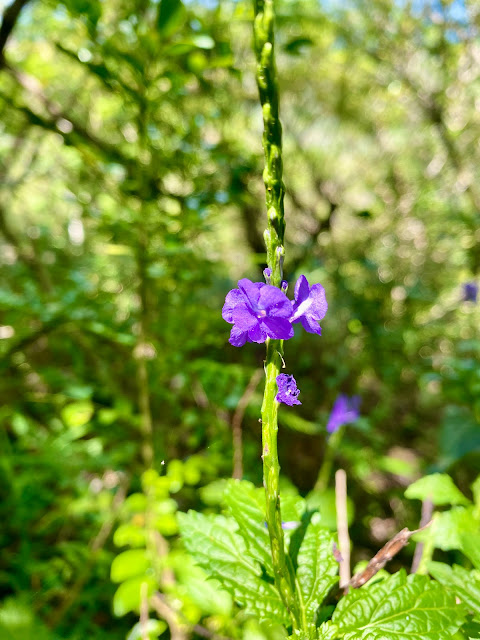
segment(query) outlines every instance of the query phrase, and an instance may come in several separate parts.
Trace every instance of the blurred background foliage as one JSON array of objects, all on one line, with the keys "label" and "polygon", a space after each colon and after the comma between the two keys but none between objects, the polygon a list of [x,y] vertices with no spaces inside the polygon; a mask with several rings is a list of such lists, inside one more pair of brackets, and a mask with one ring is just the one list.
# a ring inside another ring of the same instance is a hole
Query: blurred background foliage
[{"label": "blurred background foliage", "polygon": [[[99,638],[142,638],[137,622],[142,600],[135,565],[165,597],[150,624],[150,638],[169,633],[238,635],[229,598],[209,591],[177,541],[176,508],[219,509],[223,478],[239,472],[239,435],[243,435],[243,477],[261,486],[259,407],[264,346],[231,347],[220,312],[225,295],[241,276],[260,281],[264,265],[261,124],[251,48],[252,4],[246,0],[16,0],[4,4],[0,37],[0,206],[1,502],[0,623],[5,639]],[[328,414],[338,392],[362,395],[362,419],[346,430],[333,461],[347,470],[354,513],[352,528],[356,560],[368,558],[399,528],[418,524],[420,505],[402,500],[405,487],[426,471],[448,471],[467,496],[480,461],[479,305],[465,294],[465,282],[478,282],[480,267],[480,7],[474,0],[352,1],[278,0],[277,51],[284,128],[287,234],[285,273],[291,288],[300,273],[325,286],[329,306],[321,338],[300,333],[285,345],[287,365],[302,390],[302,407],[281,410],[280,454],[286,491],[311,492],[324,457]],[[244,638],[262,638],[262,629],[242,621]],[[326,512],[333,508],[329,491],[323,496]],[[409,563],[412,550],[406,549],[400,561]]]}]

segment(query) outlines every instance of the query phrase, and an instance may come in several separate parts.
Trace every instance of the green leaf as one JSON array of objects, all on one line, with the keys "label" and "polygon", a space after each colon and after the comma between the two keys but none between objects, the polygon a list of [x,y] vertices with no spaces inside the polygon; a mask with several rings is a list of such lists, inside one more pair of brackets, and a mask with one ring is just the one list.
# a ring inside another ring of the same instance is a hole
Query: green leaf
[{"label": "green leaf", "polygon": [[[478,537],[477,531],[479,530],[480,524],[475,516],[473,507],[453,507],[451,510],[440,513],[436,513],[431,526],[425,530],[415,535],[415,540],[420,541],[433,541],[434,546],[444,551],[455,550],[461,550],[468,555],[467,549],[474,553],[475,552],[475,538]],[[480,541],[476,541],[476,545],[480,548]],[[473,541],[473,550],[472,547],[471,541]]]},{"label": "green leaf", "polygon": [[185,18],[185,8],[181,0],[161,0],[159,7],[158,18],[158,27],[161,33],[166,37],[173,35],[181,26]]},{"label": "green leaf", "polygon": [[474,612],[479,621],[480,619],[480,572],[474,570],[469,571],[457,565],[452,567],[440,562],[429,562],[428,569],[431,575],[439,582],[450,590],[465,604],[469,611]]},{"label": "green leaf", "polygon": [[464,505],[470,504],[468,500],[455,485],[452,479],[447,474],[435,473],[422,478],[410,485],[405,492],[405,497],[410,499],[431,500],[435,506],[450,504],[455,505],[459,504]]},{"label": "green leaf", "polygon": [[[312,490],[306,497],[307,506],[311,510],[318,511],[321,517],[321,523],[323,527],[335,532],[337,528],[335,490],[328,488],[323,491]],[[354,517],[354,508],[353,501],[347,496],[347,514],[348,524],[352,524]]]},{"label": "green leaf", "polygon": [[163,620],[153,619],[148,619],[144,624],[140,622],[136,623],[128,635],[126,640],[145,640],[145,636],[149,640],[154,640],[164,633],[168,627],[167,623]]},{"label": "green leaf", "polygon": [[143,576],[129,579],[121,584],[114,595],[113,600],[113,611],[116,617],[122,616],[131,611],[139,612],[142,592],[142,585],[146,582],[146,597],[150,597],[158,586],[155,579],[150,576]]},{"label": "green leaf", "polygon": [[288,614],[274,585],[266,579],[262,578],[262,571],[259,563],[248,554],[245,542],[238,532],[238,523],[233,519],[218,515],[205,515],[193,511],[178,514],[180,531],[185,545],[196,561],[211,577],[219,581],[223,586],[248,613],[262,620],[271,620],[285,624],[289,622]]},{"label": "green leaf", "polygon": [[300,585],[300,589],[306,613],[308,619],[313,619],[318,608],[329,591],[337,580],[338,565],[333,555],[333,546],[334,540],[331,534],[320,525],[320,521],[315,517],[319,514],[315,514],[308,526],[298,552],[296,576]]},{"label": "green leaf", "polygon": [[[476,569],[480,570],[480,534],[476,533],[471,533],[466,531],[462,531],[460,535],[461,545],[461,549],[466,556],[471,560]],[[477,526],[477,532],[478,530],[478,524]]]},{"label": "green leaf", "polygon": [[269,574],[273,576],[273,569],[271,557],[269,534],[265,524],[265,493],[263,489],[257,489],[251,482],[231,480],[227,485],[224,496],[224,500],[231,514],[239,524],[239,533],[244,540],[251,556],[263,565]]},{"label": "green leaf", "polygon": [[113,538],[114,544],[118,547],[126,546],[135,547],[145,547],[146,543],[146,534],[144,528],[132,523],[126,523],[119,526],[115,532]]},{"label": "green leaf", "polygon": [[334,638],[338,635],[344,640],[450,640],[464,621],[463,607],[456,605],[454,596],[446,591],[439,583],[430,580],[427,576],[413,575],[407,576],[403,570],[380,583],[351,591],[348,595],[341,599],[330,621],[322,625],[320,638]]},{"label": "green leaf", "polygon": [[111,570],[111,580],[118,583],[134,577],[143,575],[150,565],[150,562],[144,549],[134,549],[125,551],[116,556],[112,563]]},{"label": "green leaf", "polygon": [[92,403],[86,400],[84,401],[80,401],[69,404],[64,407],[61,412],[62,419],[66,426],[72,428],[80,427],[86,425],[90,420],[93,414],[94,410]]}]

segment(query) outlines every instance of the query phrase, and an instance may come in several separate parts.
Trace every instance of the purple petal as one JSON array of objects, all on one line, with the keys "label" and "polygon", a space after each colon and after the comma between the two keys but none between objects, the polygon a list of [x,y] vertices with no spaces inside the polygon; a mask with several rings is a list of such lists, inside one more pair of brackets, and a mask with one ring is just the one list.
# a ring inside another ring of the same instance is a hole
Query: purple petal
[{"label": "purple petal", "polygon": [[232,345],[236,347],[240,347],[244,345],[247,340],[247,332],[241,330],[234,326],[233,326],[231,330],[229,341]]},{"label": "purple petal", "polygon": [[319,284],[316,284],[312,286],[310,293],[310,297],[312,300],[312,305],[310,309],[310,314],[314,316],[316,320],[320,320],[324,317],[326,313],[328,308],[328,304],[326,298],[325,291],[323,286]]},{"label": "purple petal", "polygon": [[298,305],[305,301],[308,298],[310,290],[308,282],[305,276],[301,275],[298,279],[295,285],[294,296],[296,305]]},{"label": "purple petal", "polygon": [[354,421],[359,417],[359,408],[361,399],[358,395],[351,398],[344,394],[340,394],[335,401],[326,427],[328,432],[332,433],[344,425]]},{"label": "purple petal", "polygon": [[235,307],[239,304],[245,304],[244,297],[242,293],[239,289],[232,289],[227,295],[225,299],[225,303],[222,309],[222,318],[229,323],[233,323],[232,313]]},{"label": "purple petal", "polygon": [[264,317],[261,322],[264,327],[266,332],[269,338],[276,339],[286,340],[294,336],[294,332],[293,327],[287,319],[278,317]]},{"label": "purple petal", "polygon": [[279,374],[276,378],[278,388],[278,392],[275,399],[279,403],[283,403],[292,406],[302,404],[297,398],[300,392],[298,388],[294,376],[287,374]]},{"label": "purple petal", "polygon": [[243,305],[239,305],[232,311],[232,316],[234,323],[239,329],[243,331],[247,331],[258,324],[258,319],[254,316],[252,311],[244,304]]},{"label": "purple petal", "polygon": [[248,339],[252,342],[261,343],[265,342],[267,338],[267,334],[264,328],[257,322],[253,327],[248,330]]},{"label": "purple petal", "polygon": [[241,292],[244,294],[246,302],[255,309],[257,306],[260,293],[263,288],[267,286],[263,283],[252,283],[249,279],[245,278],[238,281],[238,286]]},{"label": "purple petal", "polygon": [[293,308],[291,302],[281,290],[276,287],[269,285],[265,285],[260,292],[258,303],[258,308],[261,309],[266,310],[269,316],[288,318],[292,315]]},{"label": "purple petal", "polygon": [[320,326],[316,320],[312,318],[309,314],[308,316],[301,316],[298,320],[294,321],[294,324],[300,321],[303,327],[307,332],[316,334],[321,335],[322,330]]}]

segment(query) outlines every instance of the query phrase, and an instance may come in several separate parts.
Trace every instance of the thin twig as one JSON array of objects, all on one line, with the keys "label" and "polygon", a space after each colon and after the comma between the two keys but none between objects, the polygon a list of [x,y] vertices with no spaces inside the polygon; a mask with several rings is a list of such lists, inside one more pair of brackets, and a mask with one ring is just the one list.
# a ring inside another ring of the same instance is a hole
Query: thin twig
[{"label": "thin twig", "polygon": [[141,636],[142,640],[149,640],[148,633],[149,606],[148,597],[148,583],[144,581],[141,585],[140,610],[140,628]]},{"label": "thin twig", "polygon": [[[434,507],[433,502],[429,499],[427,499],[422,502],[422,506],[420,524],[420,529],[424,528],[431,520],[432,518]],[[416,573],[420,565],[424,549],[424,542],[418,542],[416,546],[412,562],[411,573]]]},{"label": "thin twig", "polygon": [[[156,610],[159,616],[169,624],[171,633],[171,638],[174,638],[173,631],[170,622],[178,625],[180,614],[174,611],[172,607],[168,603],[165,598],[161,593],[157,592],[151,597],[151,604]],[[218,634],[199,624],[191,625],[184,621],[183,626],[188,627],[189,631],[194,631],[197,635],[214,640],[232,640],[229,637]],[[182,636],[186,638],[186,633]]]},{"label": "thin twig", "polygon": [[152,606],[156,611],[160,618],[164,619],[167,623],[170,629],[170,634],[171,640],[186,640],[187,636],[186,632],[183,626],[180,622],[176,611],[168,605],[163,596],[158,592],[157,592],[151,596],[150,601]]},{"label": "thin twig", "polygon": [[339,568],[340,578],[339,585],[341,589],[347,588],[351,578],[350,567],[350,541],[348,529],[347,500],[347,479],[346,472],[342,469],[338,469],[335,474],[335,493],[337,521],[337,529],[339,542],[340,558]]},{"label": "thin twig", "polygon": [[349,587],[358,588],[362,586],[378,573],[385,565],[407,545],[412,535],[424,529],[431,524],[431,520],[428,523],[419,529],[411,531],[407,528],[403,529],[398,533],[389,541],[382,548],[370,561],[365,569],[357,574],[350,580]]},{"label": "thin twig", "polygon": [[243,454],[242,431],[242,423],[244,415],[252,396],[262,377],[263,371],[260,369],[255,370],[248,383],[243,394],[238,403],[232,419],[233,459],[233,470],[232,477],[236,479],[241,479],[243,475]]}]

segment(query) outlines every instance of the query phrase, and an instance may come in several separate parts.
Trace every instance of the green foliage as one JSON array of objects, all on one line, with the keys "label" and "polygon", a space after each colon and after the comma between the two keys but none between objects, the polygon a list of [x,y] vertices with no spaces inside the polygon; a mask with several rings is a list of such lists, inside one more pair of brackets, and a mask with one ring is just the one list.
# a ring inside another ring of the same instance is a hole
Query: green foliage
[{"label": "green foliage", "polygon": [[320,629],[319,638],[323,640],[333,640],[340,637],[346,640],[379,640],[384,637],[393,640],[415,639],[420,640],[432,639],[446,640],[454,636],[464,621],[464,614],[461,607],[455,605],[455,597],[449,593],[438,583],[431,581],[427,576],[407,575],[402,571],[379,583],[352,591],[341,600],[334,613],[331,621],[324,624]]},{"label": "green foliage", "polygon": [[469,571],[462,567],[457,565],[451,567],[443,563],[437,562],[430,562],[428,566],[430,574],[457,597],[461,600],[469,612],[473,614],[476,621],[480,623],[480,573],[477,571]]},{"label": "green foliage", "polygon": [[441,505],[447,504],[462,505],[466,506],[454,506],[448,510],[434,514],[431,525],[425,530],[416,534],[416,539],[426,542],[433,553],[434,547],[444,551],[459,550],[465,554],[476,568],[480,568],[480,555],[478,551],[480,543],[480,514],[478,496],[478,478],[472,486],[475,501],[473,505],[457,488],[450,477],[444,474],[435,474],[431,476],[426,476],[406,489],[405,496],[412,498],[433,499],[434,504]]},{"label": "green foliage", "polygon": [[464,505],[470,503],[466,498],[458,489],[449,475],[437,473],[422,478],[409,486],[405,492],[405,496],[410,499],[430,500],[435,505],[445,505],[449,504],[454,505]]},{"label": "green foliage", "polygon": [[333,585],[337,582],[338,564],[334,557],[333,550],[333,536],[321,526],[321,520],[314,515],[308,525],[300,544],[296,558],[297,564],[296,576],[298,581],[302,602],[307,619],[315,622],[317,611]]},{"label": "green foliage", "polygon": [[256,489],[252,483],[230,481],[227,485],[224,496],[224,500],[229,512],[238,524],[238,532],[243,538],[249,554],[265,569],[269,576],[274,577],[270,549],[270,542],[265,519],[265,493],[263,489]]},{"label": "green foliage", "polygon": [[[138,611],[143,581],[162,594],[190,635],[197,624],[218,635],[249,640],[285,638],[285,628],[243,616],[227,593],[195,564],[178,539],[178,510],[196,509],[214,520],[233,464],[232,421],[253,372],[262,366],[262,351],[254,345],[240,351],[225,346],[228,331],[219,314],[226,293],[240,276],[260,280],[266,256],[261,231],[263,188],[258,100],[253,81],[251,1],[48,0],[26,3],[3,50],[6,64],[0,66],[0,545],[0,638],[51,640],[113,640],[139,636]],[[425,542],[424,572],[431,557],[479,571],[480,479],[468,492],[480,464],[480,305],[463,300],[462,283],[478,278],[479,147],[477,42],[474,17],[446,1],[415,11],[410,3],[356,0],[349,3],[320,3],[315,0],[276,0],[277,64],[284,130],[287,227],[284,272],[291,288],[300,272],[325,285],[329,305],[320,344],[297,332],[287,358],[302,390],[302,407],[279,415],[282,520],[302,522],[296,531],[283,534],[307,602],[311,584],[321,583],[309,606],[312,613],[334,575],[327,534],[319,533],[317,549],[305,510],[319,510],[322,525],[334,532],[336,521],[333,486],[312,492],[325,454],[325,424],[338,391],[362,395],[362,420],[348,427],[331,461],[347,470],[353,561],[373,556],[395,530],[418,527],[421,499],[432,497],[438,509],[431,526],[415,538]],[[249,396],[242,425],[244,492],[228,484],[226,502],[233,539],[247,553],[255,582],[275,595],[263,505],[258,419],[261,397],[259,388]],[[147,633],[154,637],[171,633],[150,607]],[[393,559],[391,571],[411,564],[412,544]],[[325,564],[328,579],[299,563],[304,556]],[[405,486],[422,473],[431,474],[408,489],[412,502],[402,500]],[[167,552],[160,555],[151,539],[164,540]],[[330,604],[320,611],[324,621],[333,612]]]},{"label": "green foliage", "polygon": [[238,533],[238,525],[234,519],[218,515],[206,515],[191,511],[186,514],[179,514],[180,531],[186,547],[201,567],[222,584],[245,610],[247,614],[257,617],[260,621],[265,620],[288,624],[288,615],[272,581],[263,576],[260,564],[248,555],[244,540]]}]

